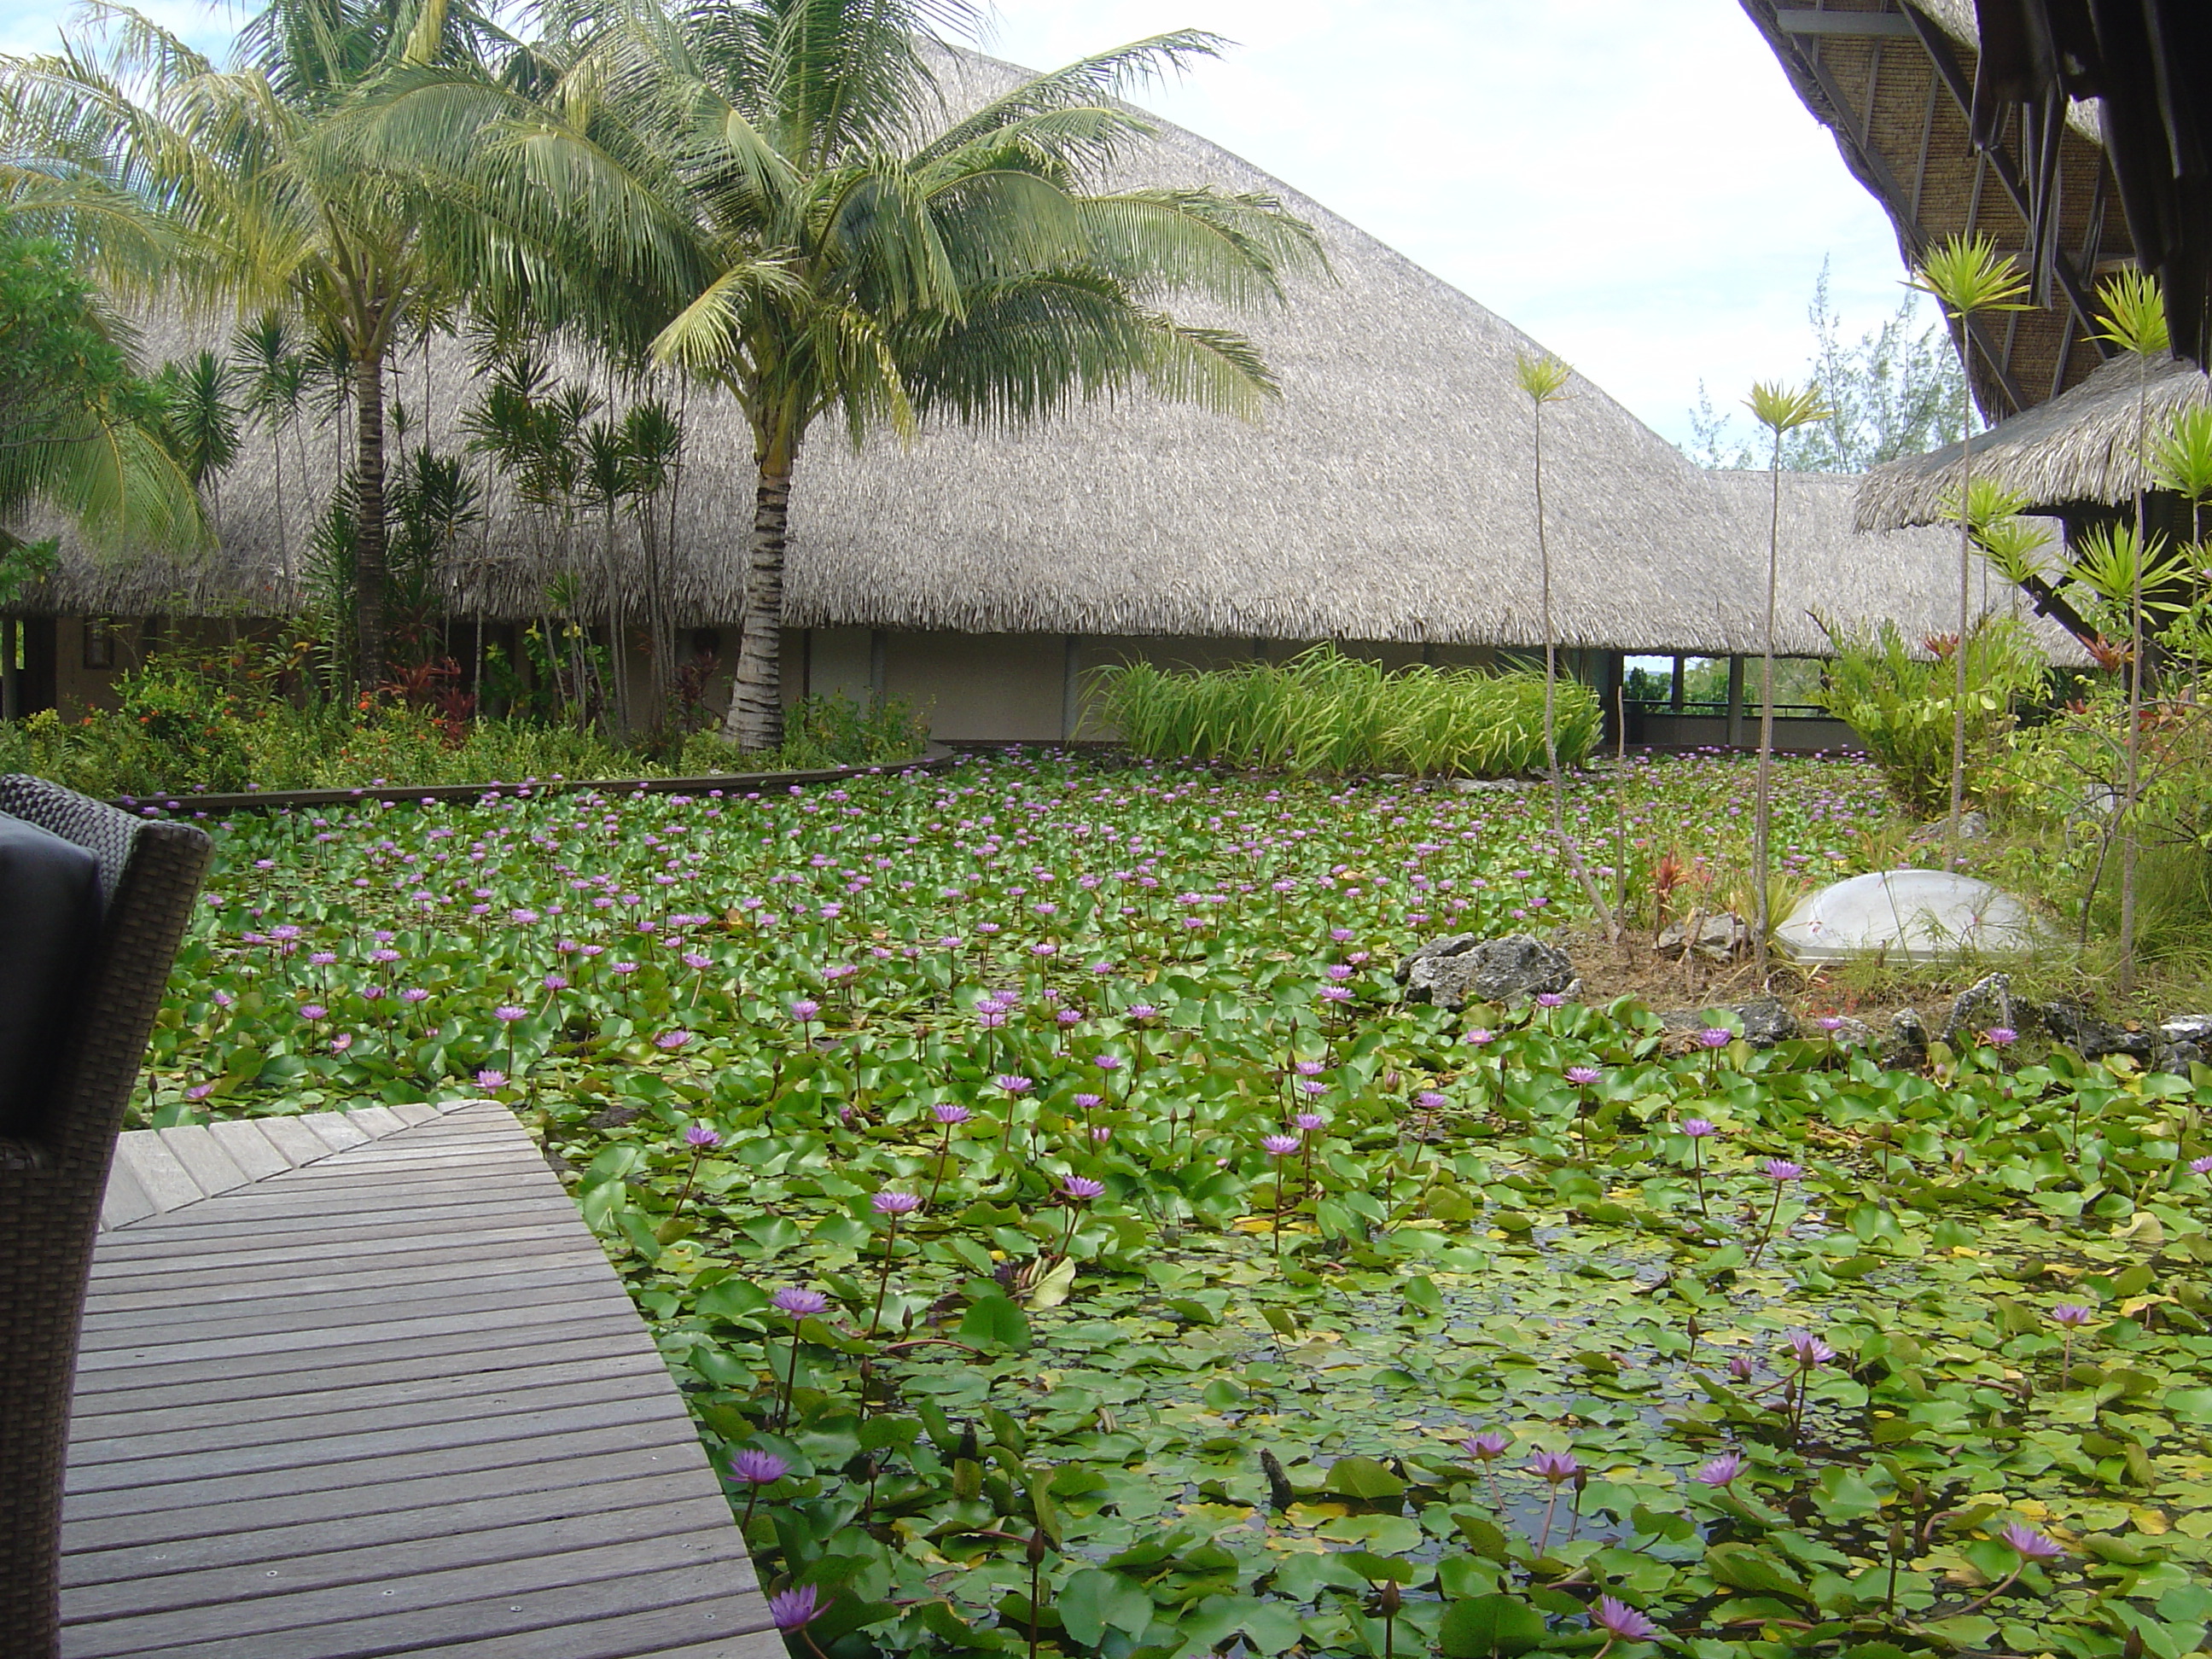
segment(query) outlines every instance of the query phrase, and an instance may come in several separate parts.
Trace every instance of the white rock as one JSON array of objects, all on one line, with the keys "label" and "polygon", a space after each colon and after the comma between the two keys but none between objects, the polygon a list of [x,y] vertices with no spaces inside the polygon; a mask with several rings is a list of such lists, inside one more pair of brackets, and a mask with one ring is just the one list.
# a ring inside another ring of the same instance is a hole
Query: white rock
[{"label": "white rock", "polygon": [[2035,915],[2023,901],[1985,882],[1948,872],[1899,869],[1861,875],[1826,887],[1808,897],[1775,929],[1776,944],[1801,962],[1837,961],[1878,952],[1900,961],[1927,962],[1948,959],[1966,951],[1996,952],[2031,949],[2040,940]]}]

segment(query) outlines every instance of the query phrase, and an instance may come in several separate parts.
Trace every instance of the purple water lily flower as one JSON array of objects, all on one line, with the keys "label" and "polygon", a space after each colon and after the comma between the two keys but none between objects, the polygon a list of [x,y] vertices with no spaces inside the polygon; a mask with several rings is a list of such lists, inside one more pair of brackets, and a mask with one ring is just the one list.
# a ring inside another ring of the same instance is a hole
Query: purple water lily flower
[{"label": "purple water lily flower", "polygon": [[876,1212],[893,1217],[903,1216],[912,1213],[921,1206],[923,1200],[917,1194],[893,1190],[884,1190],[875,1194],[870,1201]]},{"label": "purple water lily flower", "polygon": [[775,1593],[769,1599],[769,1607],[772,1620],[779,1630],[787,1633],[798,1631],[817,1618],[824,1609],[815,1586],[809,1584]]},{"label": "purple water lily flower", "polygon": [[1615,1638],[1636,1641],[1651,1640],[1658,1635],[1658,1627],[1645,1614],[1609,1595],[1601,1596],[1589,1615],[1593,1625],[1606,1631]]},{"label": "purple water lily flower", "polygon": [[1579,1461],[1571,1453],[1540,1450],[1531,1457],[1528,1466],[1529,1472],[1555,1486],[1571,1480],[1583,1469]]},{"label": "purple water lily flower", "polygon": [[1999,1532],[1999,1539],[2022,1556],[2027,1561],[2049,1561],[2063,1559],[2066,1553],[2063,1547],[2044,1533],[2018,1522],[2008,1524]]},{"label": "purple water lily flower", "polygon": [[1060,1187],[1061,1194],[1072,1201],[1083,1202],[1097,1199],[1103,1194],[1105,1188],[1103,1182],[1092,1178],[1079,1176],[1071,1176],[1063,1179]]},{"label": "purple water lily flower", "polygon": [[1739,1451],[1730,1450],[1705,1463],[1696,1471],[1693,1478],[1701,1484],[1718,1489],[1725,1489],[1742,1474],[1746,1461]]},{"label": "purple water lily flower", "polygon": [[719,1146],[722,1140],[720,1133],[710,1126],[700,1123],[693,1123],[685,1129],[684,1138],[687,1145],[702,1151]]},{"label": "purple water lily flower", "polygon": [[826,1311],[830,1304],[828,1297],[822,1292],[802,1286],[784,1286],[773,1292],[769,1298],[771,1304],[780,1310],[795,1318],[817,1316]]},{"label": "purple water lily flower", "polygon": [[1486,1462],[1500,1458],[1510,1447],[1514,1437],[1509,1431],[1488,1430],[1460,1442],[1462,1449],[1478,1460]]},{"label": "purple water lily flower", "polygon": [[748,1448],[738,1451],[731,1460],[731,1476],[734,1480],[757,1486],[764,1486],[782,1479],[789,1467],[784,1459],[771,1452]]}]

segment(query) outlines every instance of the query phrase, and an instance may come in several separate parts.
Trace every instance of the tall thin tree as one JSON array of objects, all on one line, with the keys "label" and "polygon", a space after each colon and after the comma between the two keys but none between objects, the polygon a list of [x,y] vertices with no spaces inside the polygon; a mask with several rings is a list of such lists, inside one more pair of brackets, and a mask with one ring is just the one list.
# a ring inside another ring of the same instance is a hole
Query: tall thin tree
[{"label": "tall thin tree", "polygon": [[1778,383],[1757,383],[1745,403],[1757,421],[1771,432],[1770,482],[1771,487],[1770,543],[1766,572],[1761,663],[1761,719],[1756,780],[1753,861],[1755,888],[1754,949],[1758,970],[1763,983],[1767,972],[1771,923],[1771,782],[1774,732],[1774,674],[1783,445],[1790,432],[1831,417],[1816,386],[1798,389]]},{"label": "tall thin tree", "polygon": [[1565,821],[1564,780],[1559,759],[1556,723],[1558,645],[1552,605],[1552,580],[1544,493],[1543,446],[1544,410],[1549,404],[1566,399],[1572,371],[1567,364],[1549,352],[1534,356],[1516,352],[1516,380],[1532,404],[1532,470],[1540,584],[1540,628],[1544,637],[1543,732],[1548,793],[1555,836],[1579,884],[1606,930],[1609,942],[1618,944],[1622,936],[1618,920],[1583,860],[1577,839],[1570,833]]},{"label": "tall thin tree", "polygon": [[1962,368],[1960,382],[1962,483],[1958,514],[1960,522],[1958,636],[1954,656],[1953,746],[1946,837],[1947,862],[1955,862],[1964,814],[1967,717],[1967,641],[1972,611],[1972,541],[1966,504],[1972,485],[1972,357],[1975,318],[1984,313],[2030,309],[2020,298],[2027,291],[2027,281],[2010,256],[1998,253],[1992,238],[1960,234],[1923,253],[1907,284],[1934,295],[1957,331],[1954,338]]}]

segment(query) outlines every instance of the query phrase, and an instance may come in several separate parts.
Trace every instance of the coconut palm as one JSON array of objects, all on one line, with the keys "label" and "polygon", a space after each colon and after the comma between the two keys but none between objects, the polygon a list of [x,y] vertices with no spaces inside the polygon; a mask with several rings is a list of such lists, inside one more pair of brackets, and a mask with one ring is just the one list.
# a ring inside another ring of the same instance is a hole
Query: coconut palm
[{"label": "coconut palm", "polygon": [[446,74],[477,74],[501,38],[459,0],[277,0],[246,23],[237,64],[225,70],[138,12],[95,3],[91,14],[109,27],[97,50],[67,43],[58,55],[0,59],[0,193],[26,221],[60,233],[112,293],[137,299],[179,298],[202,313],[285,313],[342,352],[354,410],[353,532],[354,675],[374,684],[386,669],[386,374],[393,344],[452,299],[450,250],[435,246],[405,177],[365,168],[329,141],[348,109],[391,76],[436,65]]},{"label": "coconut palm", "polygon": [[27,544],[6,527],[9,520],[34,506],[69,515],[94,546],[118,550],[156,546],[184,550],[204,542],[206,526],[191,481],[168,446],[159,398],[132,368],[126,332],[108,318],[55,243],[21,235],[0,215],[0,599],[9,598],[52,557],[52,543]]},{"label": "coconut palm", "polygon": [[[1925,252],[1907,284],[1935,296],[1957,329],[1955,340],[1962,371],[1960,384],[1962,472],[1967,494],[1972,490],[1972,428],[1970,357],[1974,318],[1984,312],[2030,310],[2020,297],[2027,292],[2027,282],[2010,256],[1998,254],[1992,238],[1960,234]],[[1964,808],[1966,738],[1967,641],[1972,623],[1972,538],[1962,497],[1959,562],[1960,605],[1954,694],[1954,743],[1946,836],[1947,862],[1955,860]]]},{"label": "coconut palm", "polygon": [[[649,356],[733,397],[751,424],[754,507],[738,672],[724,734],[751,749],[779,740],[781,626],[787,520],[794,463],[817,421],[834,416],[856,444],[874,430],[910,434],[928,416],[1014,423],[1138,386],[1249,417],[1277,392],[1268,368],[1243,336],[1179,322],[1160,308],[1180,295],[1231,305],[1279,299],[1286,276],[1322,264],[1314,234],[1273,198],[1206,188],[1108,189],[1111,164],[1152,128],[1109,94],[1131,79],[1213,53],[1212,36],[1163,35],[1028,80],[963,114],[939,78],[951,58],[939,36],[974,21],[963,0],[708,0],[676,9],[597,9],[557,49],[569,68],[542,101],[428,72],[387,98],[358,138],[374,165],[421,167],[456,209],[500,227],[484,280],[524,287],[541,318],[587,330],[619,356]],[[483,131],[497,109],[491,142],[456,142],[455,134]]]}]

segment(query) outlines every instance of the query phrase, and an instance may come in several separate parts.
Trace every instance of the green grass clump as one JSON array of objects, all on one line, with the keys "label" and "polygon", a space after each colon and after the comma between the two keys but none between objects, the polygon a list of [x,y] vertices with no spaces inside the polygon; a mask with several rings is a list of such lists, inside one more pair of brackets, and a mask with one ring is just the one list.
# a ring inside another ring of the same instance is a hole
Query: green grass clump
[{"label": "green grass clump", "polygon": [[[1525,670],[1498,673],[1419,665],[1393,672],[1323,645],[1281,665],[1258,663],[1231,669],[1181,674],[1139,662],[1104,670],[1095,683],[1097,709],[1135,753],[1158,759],[1190,758],[1304,774],[1389,773],[1492,777],[1535,772],[1544,766],[1542,674]],[[1564,676],[1555,685],[1557,747],[1562,764],[1577,765],[1589,756],[1601,735],[1601,711],[1595,692]]]}]

